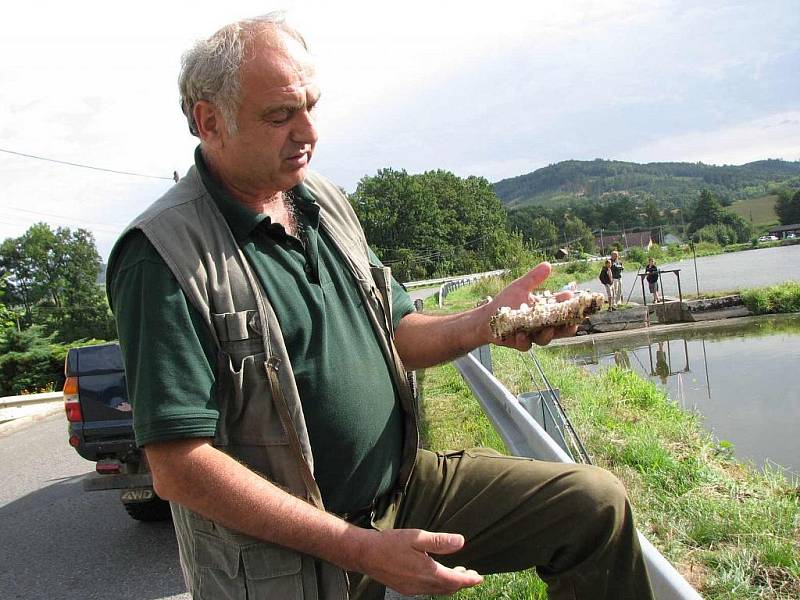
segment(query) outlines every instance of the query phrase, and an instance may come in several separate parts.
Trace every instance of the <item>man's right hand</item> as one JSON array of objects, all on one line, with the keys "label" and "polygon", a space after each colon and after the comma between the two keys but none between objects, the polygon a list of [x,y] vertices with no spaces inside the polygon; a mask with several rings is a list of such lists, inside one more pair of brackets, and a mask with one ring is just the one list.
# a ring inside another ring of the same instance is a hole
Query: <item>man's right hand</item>
[{"label": "man's right hand", "polygon": [[474,571],[462,567],[448,568],[431,558],[430,554],[441,555],[451,554],[461,549],[464,544],[463,536],[456,534],[429,532],[417,529],[398,529],[379,532],[365,529],[360,555],[357,560],[357,570],[398,592],[407,595],[427,594],[450,595],[463,588],[475,586],[483,582],[483,577]]}]

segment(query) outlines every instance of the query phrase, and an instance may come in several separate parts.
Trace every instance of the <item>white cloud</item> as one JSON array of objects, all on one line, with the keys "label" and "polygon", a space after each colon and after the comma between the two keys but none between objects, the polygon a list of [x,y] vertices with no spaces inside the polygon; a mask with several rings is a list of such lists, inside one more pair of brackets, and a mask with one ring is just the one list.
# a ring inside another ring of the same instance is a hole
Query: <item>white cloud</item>
[{"label": "white cloud", "polygon": [[769,115],[734,125],[711,130],[693,131],[666,137],[633,148],[622,154],[620,158],[642,162],[679,161],[700,162],[712,164],[740,164],[768,158],[778,158],[791,161],[800,160],[800,111],[791,111]]},{"label": "white cloud", "polygon": [[[777,156],[798,159],[799,84],[794,76],[800,68],[796,0],[741,3],[710,0],[702,5],[680,0],[589,0],[501,3],[409,0],[393,4],[363,0],[340,2],[290,0],[284,4],[317,58],[323,94],[317,167],[351,190],[360,177],[387,166],[418,171],[445,167],[461,175],[478,174],[493,180],[517,175],[562,159],[624,156],[637,161],[661,159],[730,162]],[[78,3],[40,0],[9,5],[0,24],[0,148],[115,169],[165,176],[190,165],[195,139],[189,136],[177,105],[176,81],[180,55],[194,41],[230,21],[270,10],[262,2],[243,0],[232,5],[196,1],[118,3],[89,0]],[[26,208],[58,217],[44,217],[54,225],[92,223],[102,255],[106,256],[118,228],[152,201],[170,182],[95,172],[0,154],[0,238],[19,234],[40,217],[15,209]]]}]

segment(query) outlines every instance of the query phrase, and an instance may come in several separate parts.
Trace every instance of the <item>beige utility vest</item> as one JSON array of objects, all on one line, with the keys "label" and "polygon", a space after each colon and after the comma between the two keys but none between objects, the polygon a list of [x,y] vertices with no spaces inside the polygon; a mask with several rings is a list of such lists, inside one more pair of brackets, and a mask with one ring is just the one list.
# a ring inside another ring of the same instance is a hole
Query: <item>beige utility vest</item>
[{"label": "beige utility vest", "polygon": [[[213,444],[266,478],[321,509],[325,509],[313,475],[313,456],[300,400],[279,323],[256,276],[194,167],[186,176],[128,226],[142,230],[174,274],[188,301],[199,310],[218,347],[216,398],[220,415]],[[232,531],[173,502],[172,508],[184,576],[194,598],[340,600],[348,597],[346,576],[341,569],[318,559]],[[358,285],[366,311],[388,363],[406,417],[403,459],[398,479],[398,490],[405,488],[414,463],[418,441],[416,405],[407,377],[393,342],[391,315],[391,277],[388,268],[370,265],[367,244],[360,223],[343,193],[329,180],[310,172],[304,183],[319,203],[321,225],[330,235]]]}]

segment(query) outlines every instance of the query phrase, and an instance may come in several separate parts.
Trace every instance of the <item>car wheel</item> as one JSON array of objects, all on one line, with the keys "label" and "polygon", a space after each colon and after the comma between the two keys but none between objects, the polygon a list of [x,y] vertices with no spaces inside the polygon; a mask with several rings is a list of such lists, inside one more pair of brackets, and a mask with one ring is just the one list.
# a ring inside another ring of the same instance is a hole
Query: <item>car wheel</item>
[{"label": "car wheel", "polygon": [[165,521],[171,518],[170,503],[156,496],[148,500],[140,502],[123,502],[126,511],[132,518],[140,521],[147,522]]}]

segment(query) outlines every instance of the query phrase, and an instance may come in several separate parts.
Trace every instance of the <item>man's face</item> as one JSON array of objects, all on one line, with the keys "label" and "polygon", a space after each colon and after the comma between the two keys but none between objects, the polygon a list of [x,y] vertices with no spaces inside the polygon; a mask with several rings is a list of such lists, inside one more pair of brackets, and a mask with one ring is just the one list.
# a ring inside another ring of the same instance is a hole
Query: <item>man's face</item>
[{"label": "man's face", "polygon": [[226,184],[249,194],[270,194],[291,189],[304,179],[317,139],[312,111],[320,96],[319,90],[313,80],[314,72],[310,57],[300,43],[284,33],[274,33],[269,36],[260,36],[253,42],[240,69],[240,104],[237,117],[239,131],[234,135],[229,135],[224,127],[216,154]]}]

